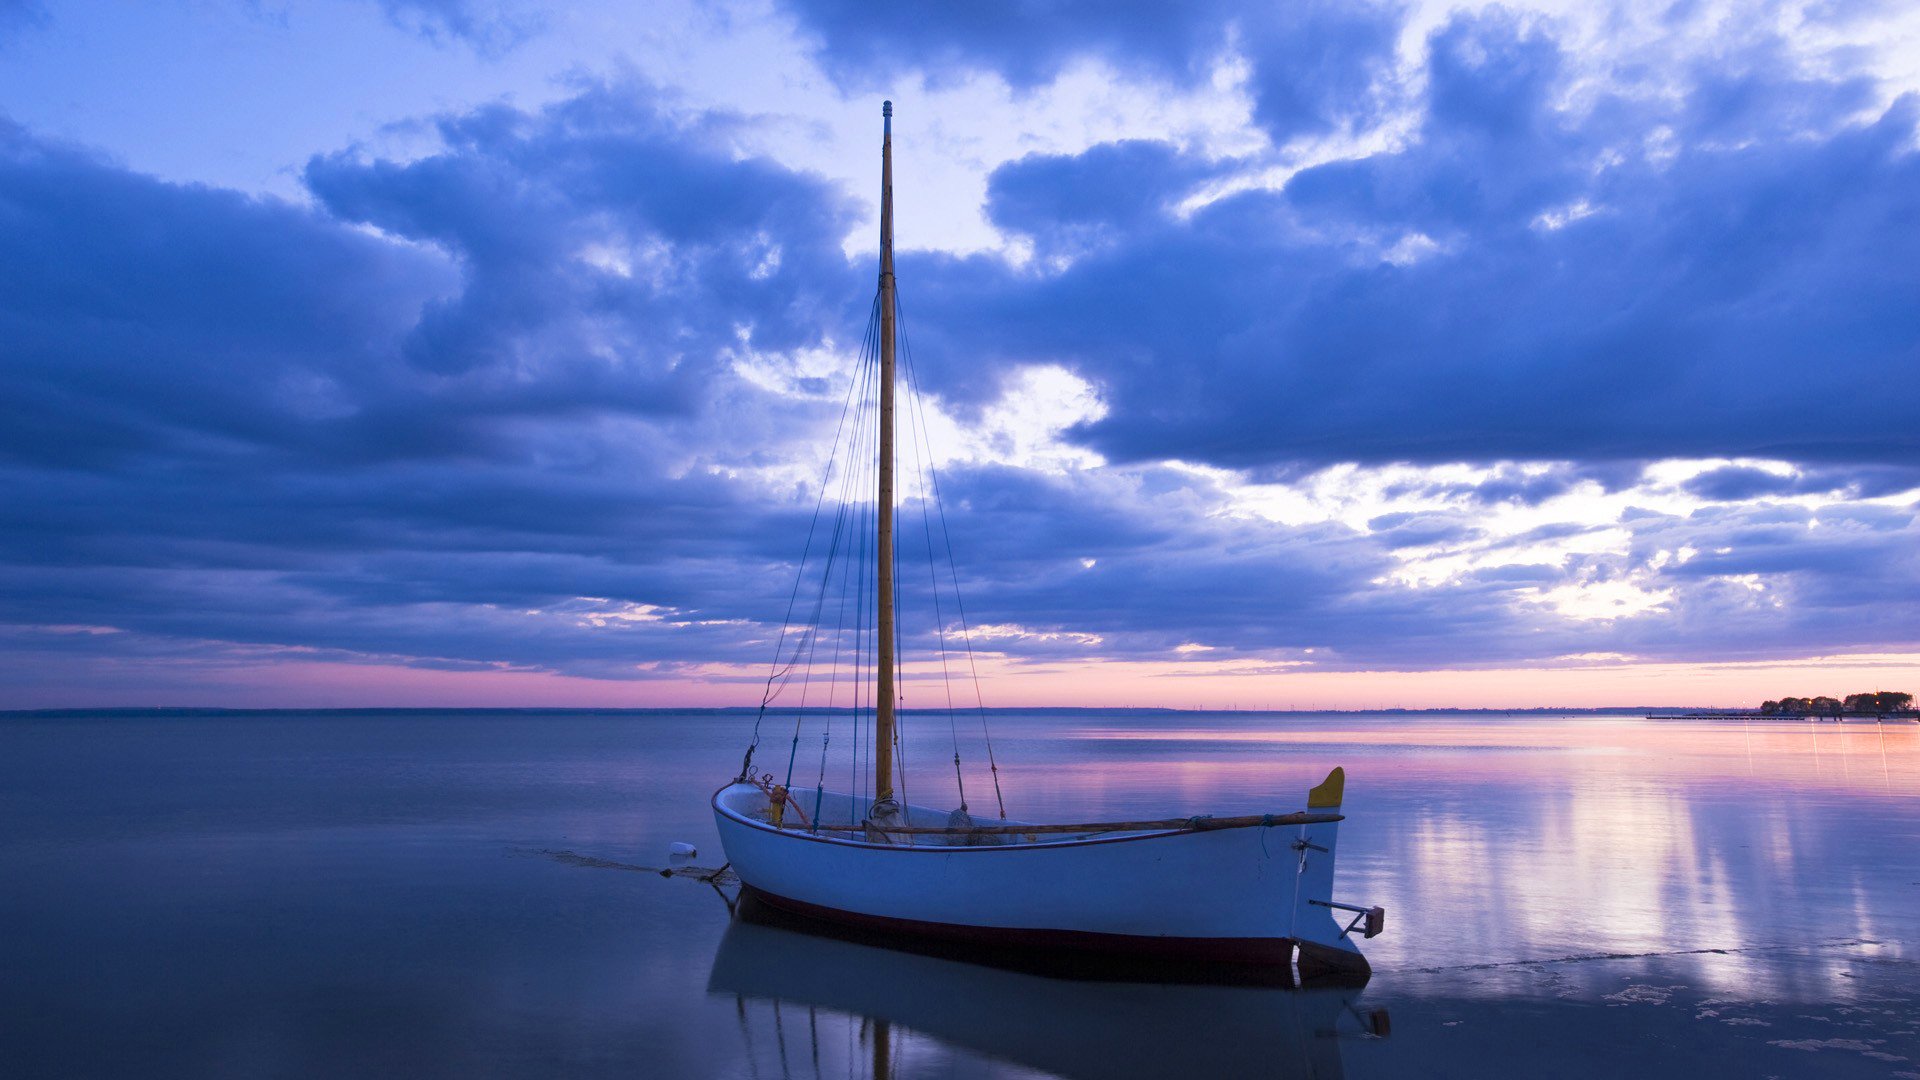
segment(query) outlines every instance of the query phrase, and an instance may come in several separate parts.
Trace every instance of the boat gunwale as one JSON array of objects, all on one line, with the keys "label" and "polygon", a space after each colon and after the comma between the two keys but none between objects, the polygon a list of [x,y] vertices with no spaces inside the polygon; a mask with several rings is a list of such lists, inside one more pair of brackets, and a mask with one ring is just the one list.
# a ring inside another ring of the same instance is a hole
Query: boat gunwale
[{"label": "boat gunwale", "polygon": [[1209,833],[1224,833],[1232,830],[1194,828],[1150,831],[1094,838],[972,846],[890,844],[827,836],[777,827],[747,816],[720,804],[719,798],[722,793],[742,783],[736,779],[715,790],[709,801],[715,812],[737,822],[770,834],[821,843],[880,851],[909,852],[936,854],[1012,852],[1143,841]]}]

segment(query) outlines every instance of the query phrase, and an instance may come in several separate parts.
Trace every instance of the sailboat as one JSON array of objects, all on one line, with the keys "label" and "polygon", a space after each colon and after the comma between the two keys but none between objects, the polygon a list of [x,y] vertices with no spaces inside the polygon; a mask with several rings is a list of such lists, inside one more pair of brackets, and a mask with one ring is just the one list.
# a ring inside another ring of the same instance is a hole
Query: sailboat
[{"label": "sailboat", "polygon": [[[760,719],[737,777],[714,794],[711,804],[724,854],[746,893],[766,905],[801,916],[894,934],[911,934],[1003,950],[1084,953],[1206,964],[1281,966],[1297,963],[1302,974],[1368,972],[1357,942],[1382,931],[1384,911],[1334,900],[1334,858],[1346,776],[1338,767],[1307,793],[1305,809],[1287,812],[1066,824],[1007,819],[977,825],[963,806],[951,812],[901,798],[898,632],[896,600],[896,391],[899,336],[894,256],[892,104],[883,115],[878,295],[870,327],[876,396],[871,532],[863,512],[841,509],[832,535],[856,534],[873,572],[857,579],[854,668],[869,705],[870,727],[856,726],[871,760],[857,791],[829,790],[823,737],[819,780],[808,789],[794,783],[800,710],[785,780],[754,770]],[[784,628],[760,718],[801,661],[812,662],[824,637],[817,620],[790,644]],[[823,598],[836,570],[831,556],[819,590]],[[867,474],[843,473],[847,486]],[[834,679],[843,668],[835,645]],[[843,560],[840,582],[853,581]]]}]

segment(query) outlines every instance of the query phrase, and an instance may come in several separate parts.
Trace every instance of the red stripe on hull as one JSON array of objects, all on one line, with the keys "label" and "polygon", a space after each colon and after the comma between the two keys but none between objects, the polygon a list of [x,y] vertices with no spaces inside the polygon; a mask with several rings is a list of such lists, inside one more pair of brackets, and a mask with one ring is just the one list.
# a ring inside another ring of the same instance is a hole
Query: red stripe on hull
[{"label": "red stripe on hull", "polygon": [[1210,938],[1131,935],[1062,930],[987,927],[894,918],[834,909],[775,895],[742,883],[743,891],[767,905],[800,916],[883,933],[931,938],[993,948],[1006,947],[1183,962],[1287,967],[1291,963],[1293,942],[1286,938]]}]

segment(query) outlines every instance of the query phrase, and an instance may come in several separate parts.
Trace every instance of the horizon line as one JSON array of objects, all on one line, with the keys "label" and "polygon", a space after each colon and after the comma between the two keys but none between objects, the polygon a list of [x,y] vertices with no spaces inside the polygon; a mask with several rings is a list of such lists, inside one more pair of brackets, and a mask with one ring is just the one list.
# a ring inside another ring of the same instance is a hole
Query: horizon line
[{"label": "horizon line", "polygon": [[[272,714],[514,714],[518,713],[593,714],[751,714],[761,711],[758,706],[394,706],[107,706],[99,707],[77,706],[0,709],[0,718],[56,718],[66,716],[206,716]],[[1158,706],[1032,706],[1010,705],[953,709],[916,707],[897,709],[900,714],[929,715],[988,713],[1122,713],[1310,715],[1364,715],[1500,713],[1625,714],[1660,712],[1692,712],[1765,716],[1754,707],[1653,704],[1566,706],[1475,707],[1461,706],[1351,708],[1249,708]],[[780,715],[850,715],[872,709],[810,706],[766,709]]]}]

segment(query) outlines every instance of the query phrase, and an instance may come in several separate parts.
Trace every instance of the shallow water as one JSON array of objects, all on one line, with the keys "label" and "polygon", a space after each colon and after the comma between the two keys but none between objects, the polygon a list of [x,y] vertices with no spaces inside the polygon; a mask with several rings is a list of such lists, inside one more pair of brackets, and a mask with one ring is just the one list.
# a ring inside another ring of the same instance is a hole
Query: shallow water
[{"label": "shallow water", "polygon": [[[272,714],[207,717],[0,717],[0,1071],[10,1076],[598,1075],[727,1077],[1128,1075],[1481,1076],[1496,1073],[1920,1077],[1920,725],[1644,721],[1628,718],[1331,716],[1183,713],[996,714],[991,721],[1010,814],[1039,821],[1292,809],[1334,763],[1350,774],[1339,855],[1342,898],[1388,907],[1388,933],[1366,944],[1377,973],[1358,991],[1077,982],[822,937],[730,918],[726,892],[638,869],[667,866],[669,841],[699,844],[701,864],[720,863],[706,798],[736,770],[752,717],[733,714]],[[909,727],[914,802],[954,802],[946,719],[915,718]],[[965,742],[975,815],[993,812],[976,740]],[[792,728],[769,728],[758,762],[783,773]],[[819,728],[810,721],[794,783],[811,784]]]}]

